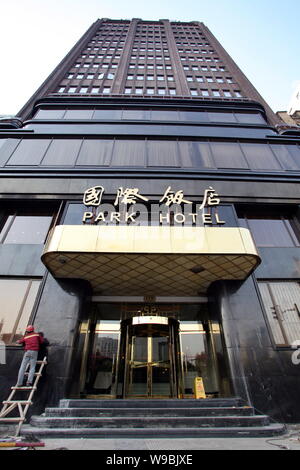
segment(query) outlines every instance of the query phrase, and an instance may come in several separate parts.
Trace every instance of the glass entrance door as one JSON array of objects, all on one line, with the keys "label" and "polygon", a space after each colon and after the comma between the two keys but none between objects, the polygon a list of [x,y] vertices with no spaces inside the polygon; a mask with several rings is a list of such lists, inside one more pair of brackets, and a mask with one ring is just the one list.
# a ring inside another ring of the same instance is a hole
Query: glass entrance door
[{"label": "glass entrance door", "polygon": [[174,329],[176,329],[176,321],[171,321],[166,318],[162,319],[163,323],[143,323],[143,317],[141,317],[141,323],[135,323],[135,319],[132,319],[132,324],[127,324],[127,339],[125,365],[125,386],[124,395],[127,397],[164,398],[177,396],[177,379],[175,359]]}]

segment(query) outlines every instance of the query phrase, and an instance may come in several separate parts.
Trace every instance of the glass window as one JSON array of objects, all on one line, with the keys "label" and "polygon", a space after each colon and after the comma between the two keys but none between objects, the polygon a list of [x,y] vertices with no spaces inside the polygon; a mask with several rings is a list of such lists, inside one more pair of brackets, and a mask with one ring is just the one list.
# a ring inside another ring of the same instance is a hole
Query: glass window
[{"label": "glass window", "polygon": [[259,124],[266,124],[266,122],[262,115],[259,113],[235,113],[237,119],[240,123]]},{"label": "glass window", "polygon": [[0,340],[8,345],[14,343],[24,335],[25,329],[29,321],[31,313],[41,282],[40,280],[26,279],[0,279],[0,295],[1,301],[0,324]]},{"label": "glass window", "polygon": [[119,139],[121,140],[116,140],[114,145],[111,166],[145,166],[146,158],[146,146],[144,140],[131,140],[133,141]]},{"label": "glass window", "polygon": [[211,142],[210,144],[214,160],[218,168],[248,168],[248,165],[238,144],[229,142]]},{"label": "glass window", "polygon": [[269,324],[273,339],[277,346],[288,346],[292,345],[294,341],[299,341],[300,335],[300,287],[298,282],[259,282],[258,284],[264,305],[268,323]]},{"label": "glass window", "polygon": [[93,114],[93,110],[83,109],[69,109],[71,110],[67,110],[65,115],[64,118],[65,119],[91,119]]},{"label": "glass window", "polygon": [[87,140],[84,140],[83,144],[82,144],[78,158],[75,165],[85,165],[87,166],[92,165],[107,166],[110,164],[112,152],[113,144],[113,140],[97,139],[98,140],[91,139]]},{"label": "glass window", "polygon": [[0,242],[4,244],[44,244],[47,235],[52,221],[52,216],[40,215],[24,215],[17,213],[15,213],[8,216],[0,233]]},{"label": "glass window", "polygon": [[49,145],[51,141],[48,139],[23,139],[12,155],[7,164],[10,165],[39,165],[42,160]]},{"label": "glass window", "polygon": [[47,150],[42,162],[41,165],[74,165],[81,145],[82,141],[81,139],[54,139],[51,143]]},{"label": "glass window", "polygon": [[148,166],[157,166],[172,167],[176,167],[180,166],[179,156],[177,142],[175,141],[163,141],[147,140],[148,156]]},{"label": "glass window", "polygon": [[199,121],[203,122],[208,121],[208,117],[207,112],[203,111],[204,112],[192,111],[180,111],[180,120],[187,121]]},{"label": "glass window", "polygon": [[208,112],[208,116],[210,121],[213,122],[229,122],[236,123],[236,120],[234,114],[231,112]]},{"label": "glass window", "polygon": [[93,119],[108,119],[106,120],[115,119],[121,119],[122,113],[123,112],[119,109],[96,109],[94,113]]},{"label": "glass window", "polygon": [[247,160],[251,169],[264,170],[268,169],[271,170],[280,170],[281,168],[279,164],[271,150],[268,145],[259,143],[241,143],[241,146]]},{"label": "glass window", "polygon": [[275,144],[270,146],[272,150],[281,164],[284,169],[291,170],[300,170],[300,150],[298,146],[294,145],[275,145]]},{"label": "glass window", "polygon": [[257,246],[262,247],[288,247],[299,246],[298,233],[296,222],[293,218],[284,217],[273,215],[250,215],[246,214],[245,219],[240,222],[250,229],[252,235]]},{"label": "glass window", "polygon": [[36,114],[35,113],[34,119],[61,119],[63,116],[65,112],[65,110],[63,109],[39,109]]}]

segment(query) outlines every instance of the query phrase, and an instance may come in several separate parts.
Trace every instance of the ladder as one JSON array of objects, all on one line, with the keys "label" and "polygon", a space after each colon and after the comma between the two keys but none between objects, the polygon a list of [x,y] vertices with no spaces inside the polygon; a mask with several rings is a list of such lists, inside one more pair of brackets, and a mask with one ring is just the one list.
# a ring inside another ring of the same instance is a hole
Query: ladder
[{"label": "ladder", "polygon": [[[33,402],[32,401],[33,396],[37,388],[38,383],[41,376],[44,368],[47,363],[47,357],[45,356],[42,360],[35,362],[39,367],[35,374],[34,382],[31,387],[27,386],[17,387],[19,386],[12,386],[11,389],[12,390],[7,400],[3,401],[3,406],[0,412],[0,422],[6,422],[17,423],[15,437],[19,435],[22,425],[25,420],[27,412],[30,406]],[[29,393],[27,399],[14,399],[15,393],[20,391]],[[16,408],[19,412],[19,416],[15,417],[9,417],[8,415],[13,412]],[[28,363],[25,374],[28,374],[28,370],[30,366]]]}]

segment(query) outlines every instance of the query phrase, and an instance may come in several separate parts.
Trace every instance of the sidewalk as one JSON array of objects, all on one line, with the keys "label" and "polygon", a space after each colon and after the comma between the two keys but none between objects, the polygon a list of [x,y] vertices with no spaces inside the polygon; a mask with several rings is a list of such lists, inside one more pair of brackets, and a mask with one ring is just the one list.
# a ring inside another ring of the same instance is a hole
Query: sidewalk
[{"label": "sidewalk", "polygon": [[[249,438],[200,438],[162,439],[90,439],[86,438],[78,439],[43,439],[45,446],[36,449],[39,450],[93,450],[106,451],[110,450],[129,451],[149,451],[158,452],[166,450],[171,451],[182,451],[187,454],[187,451],[206,450],[300,450],[300,424],[287,426],[287,433],[277,437]],[[0,440],[9,435],[0,429]]]}]

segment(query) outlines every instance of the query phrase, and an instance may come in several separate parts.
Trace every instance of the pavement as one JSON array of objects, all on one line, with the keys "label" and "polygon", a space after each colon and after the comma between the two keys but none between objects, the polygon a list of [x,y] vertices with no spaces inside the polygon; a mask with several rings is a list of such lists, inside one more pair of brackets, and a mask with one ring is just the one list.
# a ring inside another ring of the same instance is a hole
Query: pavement
[{"label": "pavement", "polygon": [[[90,450],[105,451],[106,456],[108,451],[120,451],[121,456],[123,451],[137,451],[155,453],[159,454],[163,451],[174,451],[178,452],[182,451],[182,455],[188,454],[188,451],[213,450],[244,450],[248,451],[257,450],[300,450],[300,422],[299,424],[287,425],[287,432],[281,436],[269,437],[250,437],[246,438],[240,437],[235,438],[231,437],[217,438],[176,438],[172,439],[168,438],[150,439],[144,438],[131,439],[79,438],[59,438],[41,439],[45,447],[37,447],[36,450],[47,451],[56,450],[54,451],[73,450],[85,451]],[[0,441],[5,439],[13,434],[2,428],[0,431]],[[11,448],[1,448],[1,450],[11,450]]]}]

